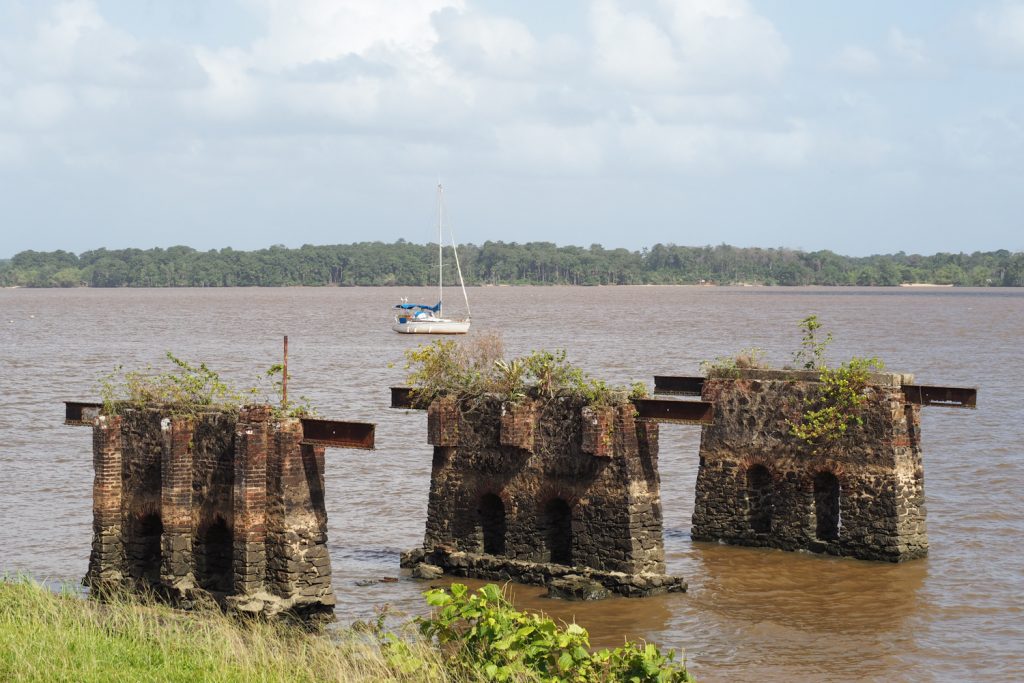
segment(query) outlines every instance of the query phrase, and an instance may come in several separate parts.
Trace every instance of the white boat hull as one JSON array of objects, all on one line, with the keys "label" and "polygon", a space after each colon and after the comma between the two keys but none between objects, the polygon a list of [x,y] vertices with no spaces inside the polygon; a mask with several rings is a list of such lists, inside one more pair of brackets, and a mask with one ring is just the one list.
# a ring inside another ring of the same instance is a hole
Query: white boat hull
[{"label": "white boat hull", "polygon": [[424,321],[410,320],[404,323],[394,322],[392,328],[394,331],[405,334],[466,334],[470,327],[470,321],[446,320],[434,320]]}]

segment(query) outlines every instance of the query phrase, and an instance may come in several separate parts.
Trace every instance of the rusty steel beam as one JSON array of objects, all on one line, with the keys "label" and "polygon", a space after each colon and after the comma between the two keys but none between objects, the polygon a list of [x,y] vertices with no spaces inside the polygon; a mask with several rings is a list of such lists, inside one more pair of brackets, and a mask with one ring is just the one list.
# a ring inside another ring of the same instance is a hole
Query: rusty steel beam
[{"label": "rusty steel beam", "polygon": [[102,409],[102,403],[86,402],[79,402],[65,401],[65,417],[64,424],[74,426],[92,426],[93,422],[99,415]]},{"label": "rusty steel beam", "polygon": [[399,386],[391,387],[391,408],[406,409],[425,409],[429,406],[416,398],[411,387]]},{"label": "rusty steel beam", "polygon": [[412,388],[403,386],[395,386],[390,388],[391,394],[391,408],[399,408],[410,409],[414,408],[412,396]]},{"label": "rusty steel beam", "polygon": [[713,424],[714,404],[709,402],[701,401],[688,401],[657,399],[633,399],[639,418],[651,419],[661,422],[684,424],[708,425]]},{"label": "rusty steel beam", "polygon": [[921,385],[903,385],[902,389],[907,402],[913,404],[925,406],[930,405],[967,408],[975,409],[977,400],[977,388],[948,387]]},{"label": "rusty steel beam", "polygon": [[352,422],[307,418],[301,418],[303,430],[303,444],[330,447],[373,450],[375,446],[375,423]]},{"label": "rusty steel beam", "polygon": [[654,376],[655,394],[667,394],[697,396],[701,395],[705,378],[700,376]]}]

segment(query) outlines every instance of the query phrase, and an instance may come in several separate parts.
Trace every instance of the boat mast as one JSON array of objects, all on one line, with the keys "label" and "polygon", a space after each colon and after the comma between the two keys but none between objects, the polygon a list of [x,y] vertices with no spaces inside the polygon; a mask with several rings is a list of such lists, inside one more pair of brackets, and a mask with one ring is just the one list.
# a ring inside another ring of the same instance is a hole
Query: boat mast
[{"label": "boat mast", "polygon": [[443,253],[442,248],[443,242],[442,238],[443,202],[443,186],[439,183],[437,188],[438,190],[438,228],[439,280],[439,302],[437,316],[442,317],[443,313],[441,304],[443,300]]}]

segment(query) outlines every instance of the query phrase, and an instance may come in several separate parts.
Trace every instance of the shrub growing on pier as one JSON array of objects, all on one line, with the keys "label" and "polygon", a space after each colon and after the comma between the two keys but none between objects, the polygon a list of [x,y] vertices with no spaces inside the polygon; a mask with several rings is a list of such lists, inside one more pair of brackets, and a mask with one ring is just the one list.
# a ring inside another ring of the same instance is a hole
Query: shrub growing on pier
[{"label": "shrub growing on pier", "polygon": [[177,414],[195,414],[209,407],[216,406],[221,409],[236,410],[244,404],[268,403],[278,417],[298,417],[314,415],[318,412],[306,396],[300,396],[298,401],[283,402],[283,364],[274,364],[263,373],[252,387],[242,390],[232,387],[204,362],[188,362],[168,350],[165,355],[174,368],[165,372],[159,372],[150,366],[142,370],[126,370],[120,365],[99,379],[99,388],[104,414],[117,415],[124,407],[140,407],[146,405],[169,405]]},{"label": "shrub growing on pier", "polygon": [[[867,399],[865,391],[869,383],[872,372],[884,370],[884,363],[876,357],[864,358],[856,356],[834,368],[827,366],[826,352],[833,339],[833,333],[821,334],[822,325],[817,315],[811,314],[798,322],[802,333],[800,346],[793,354],[793,362],[800,370],[817,370],[820,388],[805,400],[799,421],[788,421],[789,434],[813,446],[839,439],[852,428],[862,425],[861,407]],[[739,377],[739,369],[768,369],[772,366],[764,360],[764,352],[758,348],[742,349],[736,356],[719,356],[713,361],[705,361],[700,365],[707,375],[729,378]]]},{"label": "shrub growing on pier", "polygon": [[405,351],[407,379],[418,402],[426,404],[441,396],[454,396],[462,401],[496,394],[512,404],[528,398],[547,401],[564,396],[576,396],[591,405],[613,405],[626,403],[629,399],[646,396],[646,386],[641,382],[629,387],[615,386],[591,377],[581,369],[568,362],[566,350],[538,350],[520,358],[504,359],[501,340],[495,335],[486,335],[460,343],[452,340],[439,340]]}]

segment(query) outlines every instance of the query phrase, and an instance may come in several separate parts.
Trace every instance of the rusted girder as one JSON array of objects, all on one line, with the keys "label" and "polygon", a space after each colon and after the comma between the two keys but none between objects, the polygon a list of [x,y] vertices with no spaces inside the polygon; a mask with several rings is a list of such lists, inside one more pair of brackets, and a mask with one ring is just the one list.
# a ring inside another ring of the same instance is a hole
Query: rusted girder
[{"label": "rusted girder", "polygon": [[706,425],[713,424],[714,403],[702,401],[687,401],[656,399],[633,399],[639,418],[651,419],[661,422]]},{"label": "rusted girder", "polygon": [[99,415],[102,409],[102,403],[65,401],[65,419],[64,424],[74,426],[92,426],[93,422]]},{"label": "rusted girder", "polygon": [[701,395],[705,378],[701,376],[654,376],[655,394],[667,394],[697,396]]},{"label": "rusted girder", "polygon": [[412,387],[401,386],[391,387],[391,407],[402,409],[425,409],[429,406],[416,398]]},{"label": "rusted girder", "polygon": [[373,450],[375,446],[375,423],[349,422],[309,418],[301,418],[303,430],[303,444],[330,447]]},{"label": "rusted girder", "polygon": [[976,409],[977,393],[977,388],[948,387],[921,385],[905,385],[901,387],[908,403],[920,405],[933,405]]}]

